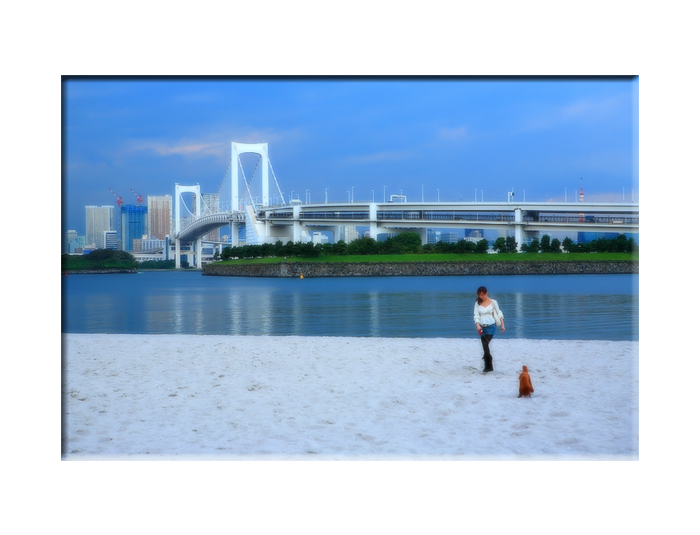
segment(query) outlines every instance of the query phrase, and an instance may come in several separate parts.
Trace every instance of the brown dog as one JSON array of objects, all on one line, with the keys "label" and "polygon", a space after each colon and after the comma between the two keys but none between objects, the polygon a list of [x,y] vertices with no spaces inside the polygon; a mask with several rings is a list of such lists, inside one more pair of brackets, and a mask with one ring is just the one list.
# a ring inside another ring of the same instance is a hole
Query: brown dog
[{"label": "brown dog", "polygon": [[525,397],[523,396],[531,397],[531,395],[534,391],[531,381],[527,366],[523,366],[523,370],[519,376],[519,397]]}]

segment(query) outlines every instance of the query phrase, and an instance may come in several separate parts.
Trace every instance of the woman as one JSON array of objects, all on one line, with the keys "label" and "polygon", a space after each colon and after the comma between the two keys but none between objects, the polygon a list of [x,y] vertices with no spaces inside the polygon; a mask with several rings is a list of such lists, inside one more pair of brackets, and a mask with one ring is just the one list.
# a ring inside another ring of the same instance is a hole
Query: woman
[{"label": "woman", "polygon": [[478,288],[477,293],[477,298],[474,308],[474,320],[477,331],[480,335],[484,353],[483,359],[485,363],[484,373],[493,371],[492,360],[492,356],[489,349],[489,344],[495,333],[497,324],[501,327],[501,332],[505,332],[505,325],[503,319],[503,315],[499,308],[497,301],[488,297],[488,291],[484,286]]}]

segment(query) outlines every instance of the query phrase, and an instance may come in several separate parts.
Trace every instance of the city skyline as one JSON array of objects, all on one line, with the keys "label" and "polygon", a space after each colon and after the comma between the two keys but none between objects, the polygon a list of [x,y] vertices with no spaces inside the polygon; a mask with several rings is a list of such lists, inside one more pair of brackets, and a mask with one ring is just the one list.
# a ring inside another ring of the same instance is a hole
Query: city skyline
[{"label": "city skyline", "polygon": [[[137,204],[137,197],[174,195],[175,184],[200,184],[203,193],[216,194],[227,173],[231,142],[268,143],[270,160],[286,200],[292,195],[306,202],[370,200],[401,193],[413,201],[507,201],[508,191],[513,191],[515,201],[575,201],[582,183],[587,201],[637,201],[639,188],[638,153],[638,81],[636,77],[598,78],[266,78],[176,79],[67,78],[63,81],[64,127],[63,227],[84,234],[84,206],[117,204],[111,188],[126,204]],[[248,177],[255,169],[255,159],[241,159]]]}]

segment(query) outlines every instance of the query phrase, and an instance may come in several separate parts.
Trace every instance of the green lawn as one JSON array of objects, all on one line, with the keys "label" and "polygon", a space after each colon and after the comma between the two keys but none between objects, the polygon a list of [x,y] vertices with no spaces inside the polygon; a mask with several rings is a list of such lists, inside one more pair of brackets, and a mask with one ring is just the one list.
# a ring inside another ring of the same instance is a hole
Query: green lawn
[{"label": "green lawn", "polygon": [[[366,262],[461,262],[465,261],[478,262],[492,262],[496,261],[517,262],[529,261],[544,262],[558,261],[563,262],[618,261],[639,261],[639,253],[515,253],[510,254],[416,254],[394,255],[348,255],[309,257],[288,257],[286,262],[313,263],[327,263],[336,262],[343,263]],[[218,264],[252,264],[275,263],[283,262],[284,258],[274,257],[223,261]]]}]

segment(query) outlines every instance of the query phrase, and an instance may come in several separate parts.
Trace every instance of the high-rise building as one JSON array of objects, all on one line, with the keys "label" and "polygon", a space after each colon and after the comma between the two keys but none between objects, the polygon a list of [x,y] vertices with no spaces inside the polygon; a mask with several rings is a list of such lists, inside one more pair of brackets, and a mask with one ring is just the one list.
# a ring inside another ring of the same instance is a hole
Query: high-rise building
[{"label": "high-rise building", "polygon": [[342,225],[338,227],[338,234],[336,242],[342,240],[346,243],[349,243],[359,238],[359,234],[354,226],[346,226]]},{"label": "high-rise building", "polygon": [[147,196],[148,220],[148,236],[156,238],[160,240],[164,240],[166,235],[171,235],[172,207],[172,195],[165,195],[163,196]]},{"label": "high-rise building", "polygon": [[73,230],[68,230],[65,235],[64,240],[64,246],[62,252],[67,253],[71,252],[70,248],[72,243],[75,248],[75,243],[78,236],[77,231]]},{"label": "high-rise building", "polygon": [[147,207],[143,206],[127,205],[121,205],[120,228],[120,243],[123,251],[131,252],[133,249],[133,239],[141,239],[146,232],[147,220]]},{"label": "high-rise building", "polygon": [[118,245],[117,230],[104,231],[104,249],[118,250]]},{"label": "high-rise building", "polygon": [[104,231],[114,230],[114,206],[85,206],[86,220],[86,246],[96,248],[104,248]]}]

